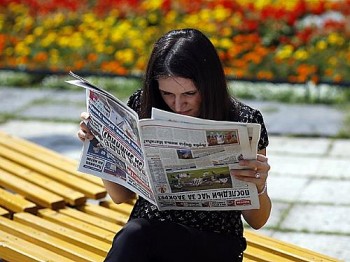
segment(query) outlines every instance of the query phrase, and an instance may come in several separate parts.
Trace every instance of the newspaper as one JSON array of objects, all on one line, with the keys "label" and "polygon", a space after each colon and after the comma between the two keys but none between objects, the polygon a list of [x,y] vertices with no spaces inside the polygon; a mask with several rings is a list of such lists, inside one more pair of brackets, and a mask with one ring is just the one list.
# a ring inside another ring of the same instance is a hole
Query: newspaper
[{"label": "newspaper", "polygon": [[69,72],[75,79],[66,82],[86,89],[86,98],[87,110],[91,117],[86,123],[96,138],[84,142],[78,170],[124,186],[157,206],[159,210],[243,210],[259,208],[259,200],[256,187],[253,183],[244,182],[236,179],[230,174],[230,170],[246,168],[238,165],[239,159],[255,159],[261,126],[258,124],[208,120],[176,114],[153,108],[151,119],[139,119],[137,114],[123,102],[114,96],[77,75]]}]

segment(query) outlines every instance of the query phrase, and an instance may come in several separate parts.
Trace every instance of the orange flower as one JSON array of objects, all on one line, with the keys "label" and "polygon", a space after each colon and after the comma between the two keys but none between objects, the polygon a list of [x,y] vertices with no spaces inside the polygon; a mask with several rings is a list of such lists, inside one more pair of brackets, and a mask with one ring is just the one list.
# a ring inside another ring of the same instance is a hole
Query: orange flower
[{"label": "orange flower", "polygon": [[2,34],[0,34],[0,53],[2,53],[5,46],[6,39],[6,35]]},{"label": "orange flower", "polygon": [[271,80],[272,80],[274,76],[272,72],[270,71],[269,71],[262,70],[258,72],[257,77],[258,79]]},{"label": "orange flower", "polygon": [[74,67],[76,70],[80,70],[84,68],[85,62],[84,60],[77,60],[76,62],[75,60]]},{"label": "orange flower", "polygon": [[342,81],[343,81],[343,77],[339,74],[338,73],[333,76],[333,81],[338,83]]},{"label": "orange flower", "polygon": [[38,52],[34,57],[33,60],[39,63],[46,62],[48,58],[48,56],[46,52],[40,51],[42,52]]},{"label": "orange flower", "polygon": [[93,53],[89,53],[87,57],[88,61],[91,62],[95,62],[96,61],[98,57],[97,54]]},{"label": "orange flower", "polygon": [[128,71],[122,66],[121,66],[119,62],[115,61],[111,61],[109,62],[103,62],[101,66],[101,69],[107,72],[114,73],[118,75],[127,75]]}]

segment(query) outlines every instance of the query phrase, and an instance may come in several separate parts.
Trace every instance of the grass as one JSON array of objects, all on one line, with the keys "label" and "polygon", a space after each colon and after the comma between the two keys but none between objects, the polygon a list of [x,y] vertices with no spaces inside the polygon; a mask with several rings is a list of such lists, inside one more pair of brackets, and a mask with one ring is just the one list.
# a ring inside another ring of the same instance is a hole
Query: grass
[{"label": "grass", "polygon": [[341,106],[341,110],[345,113],[343,125],[338,134],[337,138],[350,138],[350,103],[348,103]]}]

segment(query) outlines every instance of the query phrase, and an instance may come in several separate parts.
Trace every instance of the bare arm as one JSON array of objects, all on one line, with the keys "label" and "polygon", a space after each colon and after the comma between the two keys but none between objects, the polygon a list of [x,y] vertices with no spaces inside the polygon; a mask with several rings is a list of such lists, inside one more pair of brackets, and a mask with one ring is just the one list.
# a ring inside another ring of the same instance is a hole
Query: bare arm
[{"label": "bare arm", "polygon": [[136,194],[131,191],[128,189],[120,185],[106,180],[102,180],[107,191],[112,200],[117,204],[128,202],[136,198]]},{"label": "bare arm", "polygon": [[[246,170],[232,171],[236,178],[244,181],[251,182],[255,183],[257,187],[259,193],[263,191],[267,179],[270,166],[266,157],[266,149],[258,151],[257,160],[244,160],[240,163],[243,165],[246,165],[252,168],[252,170]],[[246,210],[242,211],[243,216],[246,222],[254,229],[258,229],[265,225],[270,215],[272,205],[266,189],[266,191],[263,194],[259,195],[260,207],[259,209]],[[259,174],[258,178],[255,174]]]}]

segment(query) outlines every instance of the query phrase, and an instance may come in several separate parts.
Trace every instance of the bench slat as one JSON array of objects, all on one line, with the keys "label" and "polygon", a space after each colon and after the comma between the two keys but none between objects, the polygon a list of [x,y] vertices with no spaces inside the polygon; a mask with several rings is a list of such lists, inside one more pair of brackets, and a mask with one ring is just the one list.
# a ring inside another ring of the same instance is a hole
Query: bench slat
[{"label": "bench slat", "polygon": [[[260,262],[270,262],[274,261],[283,262],[293,262],[297,261],[299,262],[299,260],[287,259],[289,258],[282,257],[277,254],[275,254],[272,252],[267,251],[263,249],[260,249],[257,247],[252,246],[248,245],[246,250],[244,252],[244,257],[247,258],[251,259],[255,259]],[[302,260],[300,260],[300,262],[304,261]]]},{"label": "bench slat", "polygon": [[92,183],[71,174],[64,171],[58,169],[40,161],[32,158],[32,157],[24,155],[18,152],[9,149],[5,147],[1,147],[0,154],[1,156],[19,164],[51,178],[67,186],[79,191],[83,193],[88,197],[94,199],[100,199],[105,197],[107,193],[105,189]]},{"label": "bench slat", "polygon": [[8,233],[30,242],[41,247],[52,251],[63,256],[78,262],[83,262],[88,261],[92,262],[97,261],[103,261],[103,257],[77,246],[50,235],[45,232],[39,230],[12,220],[0,218],[0,225],[2,226],[2,230]]},{"label": "bench slat", "polygon": [[56,253],[36,245],[29,242],[18,237],[0,230],[0,250],[1,258],[7,261],[11,261],[18,262],[18,261],[25,262],[36,262],[40,261],[61,262],[75,262],[75,261],[60,255]]},{"label": "bench slat", "polygon": [[104,207],[108,208],[117,212],[122,213],[128,216],[131,212],[133,208],[133,205],[127,203],[117,204],[116,204],[110,200],[102,200],[101,202],[100,200],[100,205]]},{"label": "bench slat", "polygon": [[288,243],[266,236],[260,234],[249,230],[245,230],[245,237],[247,238],[248,246],[257,248],[260,250],[264,250],[268,252],[278,254],[282,258],[291,259],[291,261],[331,261],[336,262],[340,260],[338,260],[322,254]]},{"label": "bench slat", "polygon": [[119,224],[119,225],[123,225],[128,221],[129,217],[126,215],[104,207],[90,204],[90,203],[85,204],[85,205],[77,207],[78,209],[87,213],[107,220],[108,221]]},{"label": "bench slat", "polygon": [[2,206],[14,213],[16,212],[20,212],[25,211],[31,213],[36,213],[38,208],[35,204],[27,200],[20,195],[11,193],[8,191],[1,188],[0,189],[0,206]]},{"label": "bench slat", "polygon": [[45,176],[32,171],[26,168],[22,167],[18,164],[3,158],[4,157],[0,157],[0,160],[3,164],[2,169],[17,176],[18,177],[34,184],[43,188],[60,196],[64,199],[66,203],[70,204],[72,206],[81,205],[85,203],[88,198],[82,193],[59,183],[56,181]]},{"label": "bench slat", "polygon": [[10,217],[10,215],[9,211],[1,207],[0,208],[0,216],[5,217]]},{"label": "bench slat", "polygon": [[[38,145],[34,143],[5,133],[0,131],[0,143],[10,149],[14,150],[45,163],[67,172],[82,178],[99,186],[104,187],[102,182],[100,178],[82,173],[77,171],[77,161],[67,157],[54,151]],[[56,161],[52,161],[53,158]]]},{"label": "bench slat", "polygon": [[50,209],[43,209],[38,211],[39,216],[47,220],[55,223],[65,227],[85,234],[110,244],[112,243],[115,233],[95,226],[87,223],[75,218],[70,217],[58,212]]},{"label": "bench slat", "polygon": [[15,213],[14,216],[14,220],[23,224],[30,226],[39,230],[44,231],[51,235],[86,249],[101,256],[105,256],[110,248],[110,245],[102,241],[81,233],[65,227],[46,220],[37,216],[32,215],[28,213]]},{"label": "bench slat", "polygon": [[47,207],[54,209],[62,208],[65,206],[65,202],[63,198],[53,193],[33,184],[29,182],[19,178],[3,170],[0,170],[0,186],[5,187],[3,188],[9,189],[22,195],[40,206]]},{"label": "bench slat", "polygon": [[93,225],[110,231],[115,233],[119,231],[122,227],[122,226],[115,223],[110,222],[101,218],[94,216],[72,208],[66,207],[66,208],[58,210],[58,212],[64,214],[73,218],[80,219],[80,220]]}]

